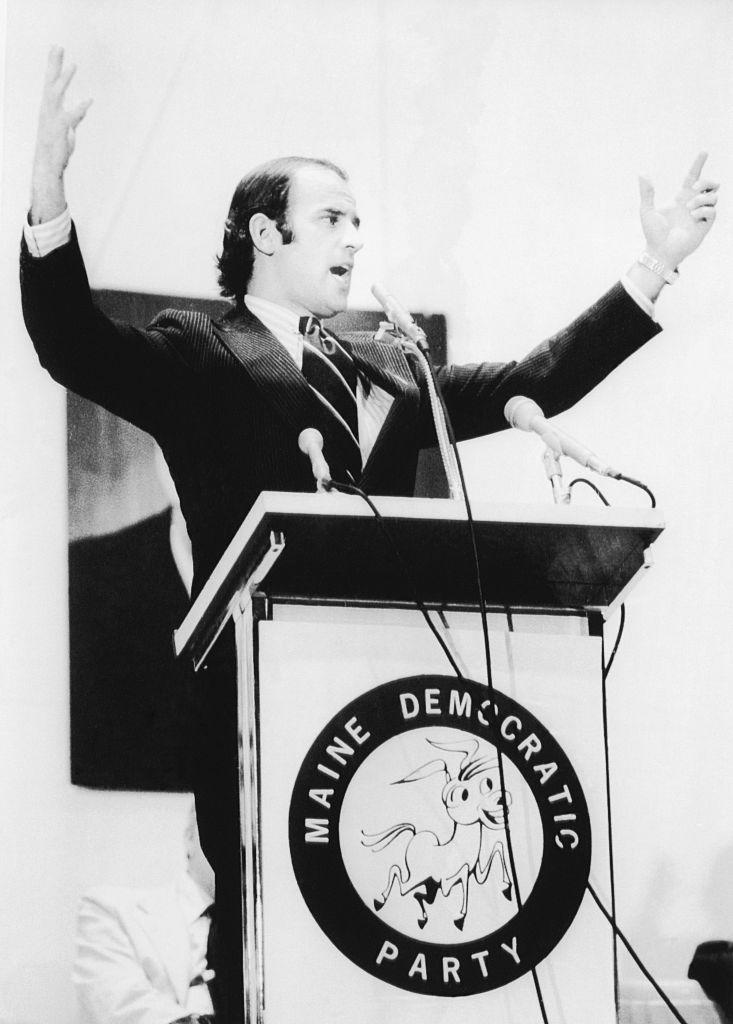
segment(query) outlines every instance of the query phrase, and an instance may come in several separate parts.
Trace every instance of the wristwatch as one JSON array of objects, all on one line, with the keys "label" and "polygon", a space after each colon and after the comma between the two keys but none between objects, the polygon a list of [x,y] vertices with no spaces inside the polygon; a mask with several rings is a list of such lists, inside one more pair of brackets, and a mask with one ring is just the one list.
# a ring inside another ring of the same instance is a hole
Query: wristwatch
[{"label": "wristwatch", "polygon": [[673,284],[679,276],[679,272],[677,269],[669,270],[665,264],[660,260],[652,256],[648,252],[643,252],[637,259],[638,263],[647,268],[660,277],[668,284]]}]

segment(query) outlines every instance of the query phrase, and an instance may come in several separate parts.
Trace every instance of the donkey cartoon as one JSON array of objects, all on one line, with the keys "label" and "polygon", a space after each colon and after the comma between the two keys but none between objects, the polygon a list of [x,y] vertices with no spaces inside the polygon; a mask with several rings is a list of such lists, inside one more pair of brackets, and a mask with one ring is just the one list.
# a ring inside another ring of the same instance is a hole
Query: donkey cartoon
[{"label": "donkey cartoon", "polygon": [[453,922],[462,931],[468,908],[469,880],[472,876],[480,886],[487,880],[493,861],[497,857],[501,869],[502,893],[507,900],[512,899],[512,884],[508,872],[503,839],[490,837],[488,832],[505,832],[507,808],[511,803],[511,794],[501,791],[498,760],[487,756],[477,756],[479,741],[467,739],[453,742],[435,742],[428,739],[430,745],[444,751],[461,752],[464,756],[454,778],[444,759],[433,759],[393,784],[413,783],[442,772],[446,780],[442,790],[442,803],[453,824],[452,835],[444,842],[440,842],[436,834],[428,830],[417,830],[411,822],[397,824],[377,834],[362,833],[362,844],[376,852],[383,850],[404,832],[413,833],[404,853],[404,866],[394,863],[389,869],[386,887],[374,901],[376,911],[382,910],[396,882],[403,897],[411,892],[420,906],[419,927],[424,928],[428,920],[426,905],[432,905],[439,890],[446,898],[456,885],[462,886],[462,900],[459,915]]}]

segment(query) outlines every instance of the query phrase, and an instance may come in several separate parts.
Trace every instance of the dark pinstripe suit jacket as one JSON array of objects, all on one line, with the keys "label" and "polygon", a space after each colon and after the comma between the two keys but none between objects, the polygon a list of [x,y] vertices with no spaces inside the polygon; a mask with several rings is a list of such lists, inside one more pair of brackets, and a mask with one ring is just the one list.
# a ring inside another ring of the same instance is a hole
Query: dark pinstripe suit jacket
[{"label": "dark pinstripe suit jacket", "polygon": [[[315,425],[325,436],[325,454],[335,478],[345,479],[341,450],[320,403],[312,395],[300,371],[270,332],[251,313],[232,314],[215,323],[203,314],[166,310],[144,330],[107,319],[93,305],[75,233],[69,243],[43,259],[34,259],[22,246],[21,281],[25,321],[41,362],[58,382],[152,433],[164,451],[179,492],[194,550],[194,592],[200,588],[261,490],[313,490],[310,466],[296,448],[299,431]],[[443,367],[438,374],[459,441],[503,429],[503,406],[515,393],[533,397],[550,416],[572,405],[659,329],[618,284],[573,323],[518,362]],[[433,443],[427,398],[419,370],[397,347],[357,334],[348,338],[356,364],[369,378],[394,396],[392,407],[363,472],[362,487],[373,494],[411,495],[413,488],[418,450]]]}]

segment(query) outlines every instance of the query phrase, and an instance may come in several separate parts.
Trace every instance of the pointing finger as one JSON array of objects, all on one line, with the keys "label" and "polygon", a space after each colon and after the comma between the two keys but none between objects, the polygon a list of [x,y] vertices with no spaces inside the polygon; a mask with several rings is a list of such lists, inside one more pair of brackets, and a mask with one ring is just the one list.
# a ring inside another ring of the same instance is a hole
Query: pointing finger
[{"label": "pointing finger", "polygon": [[691,188],[698,179],[699,177],[708,155],[706,151],[701,151],[696,158],[683,182],[683,187]]},{"label": "pointing finger", "polygon": [[642,210],[650,210],[654,208],[654,188],[650,180],[647,177],[639,176],[639,190]]}]

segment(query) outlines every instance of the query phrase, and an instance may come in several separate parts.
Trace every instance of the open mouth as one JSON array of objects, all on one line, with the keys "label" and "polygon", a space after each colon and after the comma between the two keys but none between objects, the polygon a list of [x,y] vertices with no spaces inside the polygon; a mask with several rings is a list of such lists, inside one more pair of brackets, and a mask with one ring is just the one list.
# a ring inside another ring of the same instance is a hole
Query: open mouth
[{"label": "open mouth", "polygon": [[506,816],[504,812],[498,809],[491,813],[484,809],[481,809],[479,813],[481,818],[486,826],[490,828],[503,828],[506,822]]},{"label": "open mouth", "polygon": [[336,276],[342,277],[350,273],[352,267],[348,266],[342,266],[334,266],[330,268],[330,272]]}]

